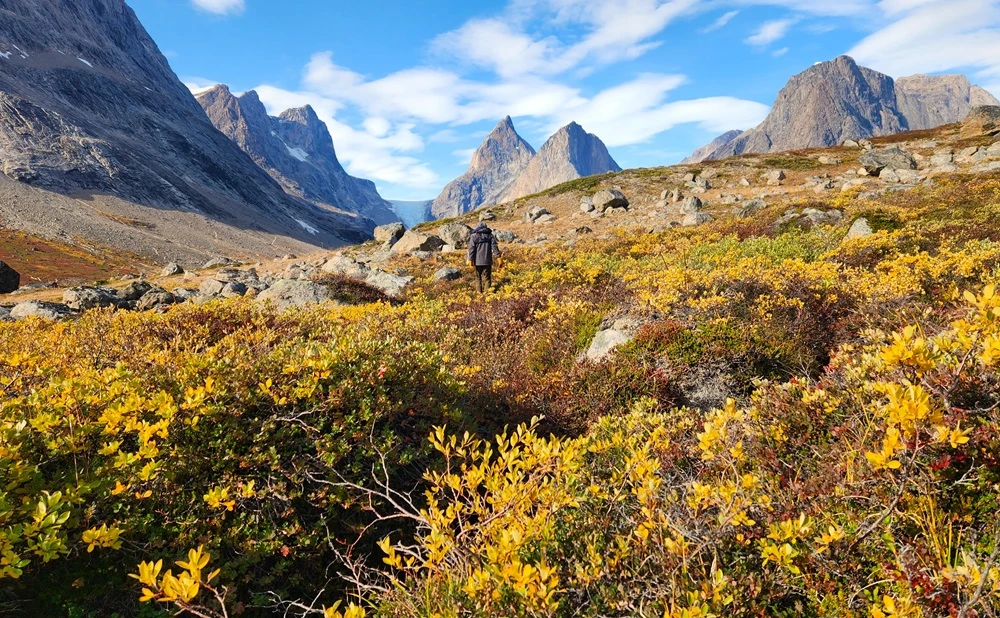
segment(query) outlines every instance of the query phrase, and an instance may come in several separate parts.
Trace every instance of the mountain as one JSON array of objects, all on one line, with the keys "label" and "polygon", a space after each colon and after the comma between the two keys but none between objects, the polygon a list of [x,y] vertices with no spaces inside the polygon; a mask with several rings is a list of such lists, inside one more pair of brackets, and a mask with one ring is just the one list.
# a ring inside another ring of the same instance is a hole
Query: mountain
[{"label": "mountain", "polygon": [[211,125],[201,107],[176,76],[125,0],[0,0],[0,169],[6,177],[0,184],[0,217],[8,227],[48,236],[74,237],[166,259],[181,258],[191,260],[217,253],[272,255],[294,249],[337,246],[364,238],[354,218],[331,213],[287,194],[245,154]]},{"label": "mountain", "polygon": [[219,85],[197,94],[196,98],[215,127],[232,140],[289,193],[334,211],[346,211],[370,219],[369,230],[376,225],[398,220],[389,203],[381,198],[372,182],[350,176],[339,162],[327,127],[310,106],[285,111],[278,118],[270,117],[255,91],[249,91],[236,98],[225,85]]},{"label": "mountain", "polygon": [[431,209],[434,200],[406,201],[408,200],[389,200],[395,213],[407,228],[411,228],[421,223],[432,220]]},{"label": "mountain", "polygon": [[897,107],[906,119],[909,130],[923,130],[960,121],[966,117],[973,107],[980,105],[1000,105],[992,95],[980,87],[971,85],[968,79],[963,75],[928,76],[919,74],[913,76],[896,79]]},{"label": "mountain", "polygon": [[682,160],[681,164],[699,163],[707,158],[714,152],[730,143],[741,134],[741,130],[732,130],[724,133],[710,142],[710,143],[697,149],[688,157]]},{"label": "mountain", "polygon": [[533,194],[574,179],[614,171],[621,171],[620,167],[610,155],[604,143],[596,136],[585,131],[579,124],[572,122],[559,130],[549,138],[500,198],[501,203]]},{"label": "mountain", "polygon": [[[995,99],[983,89],[969,84],[965,76],[915,76],[894,81],[891,77],[858,65],[849,56],[841,56],[831,61],[819,63],[794,76],[780,92],[771,111],[762,124],[739,135],[713,150],[704,158],[717,159],[747,153],[762,153],[838,145],[848,139],[861,139],[888,135],[908,130],[930,128],[961,120],[975,104],[991,104]],[[695,151],[699,157],[710,145]]]},{"label": "mountain", "polygon": [[474,154],[468,170],[461,176],[447,185],[442,192],[432,203],[431,212],[435,218],[455,216],[475,209],[483,205],[497,203],[500,197],[535,155],[535,150],[516,131],[511,119],[508,115],[494,128]]}]

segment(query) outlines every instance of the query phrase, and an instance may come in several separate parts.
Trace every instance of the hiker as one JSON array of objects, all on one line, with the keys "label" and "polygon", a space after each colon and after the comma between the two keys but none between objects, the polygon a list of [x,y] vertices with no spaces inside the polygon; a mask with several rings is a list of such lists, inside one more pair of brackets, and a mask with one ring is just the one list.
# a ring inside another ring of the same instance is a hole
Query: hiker
[{"label": "hiker", "polygon": [[[468,245],[468,263],[476,269],[479,293],[483,294],[492,288],[492,271],[495,257],[498,267],[502,256],[497,241],[491,229],[484,223],[480,223],[478,227],[472,232]],[[486,286],[482,283],[485,275]]]}]

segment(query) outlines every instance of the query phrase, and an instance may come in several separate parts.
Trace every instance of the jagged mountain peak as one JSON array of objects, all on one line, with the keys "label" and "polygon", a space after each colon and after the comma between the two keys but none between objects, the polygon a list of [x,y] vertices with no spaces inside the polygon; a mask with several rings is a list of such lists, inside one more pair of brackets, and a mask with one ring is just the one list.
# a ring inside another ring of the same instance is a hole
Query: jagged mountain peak
[{"label": "jagged mountain peak", "polygon": [[621,171],[621,167],[614,161],[603,142],[595,135],[587,132],[581,125],[574,121],[562,127],[550,137],[504,193],[500,201],[509,201],[539,192],[551,187],[577,178],[610,172]]},{"label": "jagged mountain peak", "polygon": [[437,218],[462,214],[486,204],[496,203],[505,190],[535,155],[535,149],[517,133],[509,114],[499,122],[473,154],[469,167],[464,174],[447,185],[431,206],[432,215]]}]

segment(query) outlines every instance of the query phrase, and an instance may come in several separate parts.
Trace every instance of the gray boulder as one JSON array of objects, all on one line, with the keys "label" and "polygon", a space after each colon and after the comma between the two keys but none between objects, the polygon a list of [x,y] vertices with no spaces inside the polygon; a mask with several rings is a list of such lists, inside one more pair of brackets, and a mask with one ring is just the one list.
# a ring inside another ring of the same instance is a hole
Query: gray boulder
[{"label": "gray boulder", "polygon": [[119,292],[120,298],[126,301],[137,301],[152,289],[152,285],[144,281],[133,281]]},{"label": "gray boulder", "polygon": [[10,293],[16,291],[20,285],[20,274],[5,263],[0,260],[0,293]]},{"label": "gray boulder", "polygon": [[154,289],[143,296],[136,305],[136,310],[141,311],[146,311],[168,306],[178,302],[178,298],[173,294],[162,289]]},{"label": "gray boulder", "polygon": [[619,330],[607,329],[598,332],[595,336],[586,352],[586,357],[589,361],[598,362],[605,360],[615,349],[629,342],[633,339],[633,335]]},{"label": "gray boulder", "polygon": [[374,237],[379,243],[392,245],[402,237],[406,231],[405,227],[402,223],[396,222],[376,227],[374,230]]},{"label": "gray boulder", "polygon": [[991,144],[987,149],[987,156],[991,158],[1000,157],[1000,140]]},{"label": "gray boulder", "polygon": [[884,169],[897,170],[913,170],[917,169],[917,164],[913,156],[908,152],[898,147],[892,147],[881,150],[870,150],[866,152],[860,157],[859,161],[868,174],[873,175],[879,175]]},{"label": "gray boulder", "polygon": [[433,276],[434,281],[453,281],[459,279],[463,273],[459,269],[451,267],[443,267],[436,272]]},{"label": "gray boulder", "polygon": [[581,198],[580,207],[580,211],[584,213],[589,213],[594,211],[595,207],[593,202],[593,198],[589,196],[585,196]]},{"label": "gray boulder", "polygon": [[453,222],[440,226],[437,231],[437,235],[448,245],[450,245],[454,248],[464,248],[467,244],[471,235],[471,227],[461,223]]},{"label": "gray boulder", "polygon": [[596,210],[603,211],[613,208],[623,208],[627,209],[629,206],[629,202],[625,195],[620,191],[615,189],[598,191],[592,198],[592,202]]},{"label": "gray boulder", "polygon": [[993,135],[1000,134],[1000,106],[980,106],[972,109],[966,118],[962,121],[961,134],[964,137],[974,137],[984,135]]},{"label": "gray boulder", "polygon": [[226,286],[227,282],[214,279],[207,279],[202,282],[199,288],[199,293],[204,296],[214,296],[219,295]]},{"label": "gray boulder", "polygon": [[188,288],[175,288],[172,293],[178,302],[186,301],[198,296],[198,291]]},{"label": "gray boulder", "polygon": [[310,281],[290,280],[283,279],[277,281],[269,288],[260,293],[256,298],[257,302],[261,304],[272,304],[280,311],[295,307],[301,307],[322,302],[330,298],[330,291],[325,287]]},{"label": "gray boulder", "polygon": [[37,301],[25,301],[13,307],[10,312],[11,319],[23,319],[31,317],[36,317],[49,320],[57,320],[69,317],[73,315],[73,311],[65,304]]},{"label": "gray boulder", "polygon": [[545,214],[539,217],[534,220],[534,224],[545,224],[554,222],[557,218],[556,216],[549,213],[550,214]]},{"label": "gray boulder", "polygon": [[231,259],[227,257],[221,257],[217,258],[214,258],[205,263],[202,268],[204,269],[208,269],[231,265],[236,263]]},{"label": "gray boulder", "polygon": [[863,217],[858,217],[852,224],[845,238],[847,240],[869,236],[873,234],[873,231],[867,219]]},{"label": "gray boulder", "polygon": [[494,232],[494,236],[495,236],[498,242],[511,243],[515,241],[518,237],[512,231],[508,230],[500,230]]},{"label": "gray boulder", "polygon": [[542,216],[549,215],[550,213],[547,209],[537,206],[530,206],[525,212],[522,217],[522,221],[525,223],[533,223]]},{"label": "gray boulder", "polygon": [[786,173],[782,170],[773,170],[765,175],[768,185],[775,186],[780,185],[782,181],[786,179]]},{"label": "gray boulder", "polygon": [[171,262],[165,266],[161,274],[162,277],[167,277],[179,275],[183,274],[185,272],[183,268],[176,263]]},{"label": "gray boulder", "polygon": [[685,215],[693,214],[701,210],[703,203],[697,196],[690,196],[681,203],[680,212]]},{"label": "gray boulder", "polygon": [[391,297],[398,297],[414,279],[414,277],[394,275],[384,271],[378,270],[371,273],[366,279],[366,283],[380,289]]},{"label": "gray boulder", "polygon": [[229,281],[220,292],[220,295],[225,298],[241,297],[247,294],[248,288],[245,284],[239,281]]},{"label": "gray boulder", "polygon": [[701,225],[712,221],[713,219],[709,214],[702,212],[695,212],[686,215],[681,222],[681,226],[690,227]]},{"label": "gray boulder", "polygon": [[397,255],[421,251],[434,252],[438,251],[446,244],[440,237],[409,230],[391,247],[390,254]]},{"label": "gray boulder", "polygon": [[11,308],[6,306],[0,305],[0,322],[8,321],[12,321],[12,318],[10,316]]},{"label": "gray boulder", "polygon": [[370,270],[368,266],[348,256],[333,256],[322,266],[321,270],[326,273],[343,275],[349,277],[359,279],[363,279],[368,276]]},{"label": "gray boulder", "polygon": [[766,203],[761,199],[752,199],[742,202],[735,210],[735,215],[739,218],[747,218],[757,213],[766,208]]},{"label": "gray boulder", "polygon": [[120,301],[114,290],[107,288],[85,287],[76,287],[65,291],[63,295],[63,303],[68,307],[76,311],[83,311],[98,308],[116,306]]},{"label": "gray boulder", "polygon": [[492,221],[496,219],[496,215],[490,210],[485,210],[479,215],[478,220],[481,222]]}]

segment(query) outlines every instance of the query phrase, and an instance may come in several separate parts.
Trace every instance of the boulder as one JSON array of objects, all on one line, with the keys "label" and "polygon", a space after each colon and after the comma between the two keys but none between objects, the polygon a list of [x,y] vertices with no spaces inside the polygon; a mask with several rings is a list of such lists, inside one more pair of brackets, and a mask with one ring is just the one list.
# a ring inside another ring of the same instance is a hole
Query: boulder
[{"label": "boulder", "polygon": [[991,158],[1000,157],[1000,141],[998,141],[993,143],[988,147],[986,152],[987,156]]},{"label": "boulder", "polygon": [[550,214],[545,214],[539,217],[534,220],[534,224],[546,224],[554,222],[557,218],[556,216],[549,213]]},{"label": "boulder", "polygon": [[842,220],[843,216],[842,212],[836,209],[832,209],[827,211],[823,211],[813,208],[805,208],[802,212],[803,223],[811,227],[823,225],[830,225],[835,224]]},{"label": "boulder", "polygon": [[586,226],[582,226],[570,231],[570,234],[575,236],[578,235],[582,235],[594,233],[592,229]]},{"label": "boulder", "polygon": [[995,135],[1000,134],[1000,106],[980,106],[972,109],[961,125],[961,135],[964,137],[975,137],[985,135]]},{"label": "boulder", "polygon": [[454,248],[464,248],[467,244],[471,235],[472,229],[466,225],[461,223],[454,222],[445,224],[438,228],[437,234],[447,245],[451,245]]},{"label": "boulder", "polygon": [[395,222],[376,227],[374,230],[374,237],[377,242],[384,244],[392,245],[402,237],[406,230],[404,225],[399,222]]},{"label": "boulder", "polygon": [[768,185],[773,186],[780,185],[782,181],[786,179],[786,173],[782,170],[774,170],[767,173],[765,176]]},{"label": "boulder", "polygon": [[852,224],[845,238],[847,240],[869,236],[873,234],[873,231],[867,219],[863,217],[858,217]]},{"label": "boulder", "polygon": [[413,277],[396,275],[380,270],[376,270],[367,277],[366,283],[380,289],[387,295],[391,297],[398,297],[414,279]]},{"label": "boulder", "polygon": [[183,274],[185,272],[183,268],[176,263],[172,262],[167,264],[161,272],[161,277],[167,277],[179,275]]},{"label": "boulder", "polygon": [[63,295],[63,303],[68,307],[76,311],[81,311],[118,305],[120,301],[114,290],[108,288],[86,287],[76,287],[65,291]]},{"label": "boulder", "polygon": [[238,281],[229,281],[220,292],[220,295],[225,298],[241,297],[247,294],[248,288],[246,285]]},{"label": "boulder", "polygon": [[897,170],[905,169],[909,170],[913,170],[917,169],[917,164],[911,153],[896,146],[880,150],[871,150],[865,153],[860,157],[859,161],[868,174],[873,175],[879,175],[884,169]]},{"label": "boulder", "polygon": [[10,316],[11,308],[6,306],[0,305],[0,322],[11,321],[12,319]]},{"label": "boulder", "polygon": [[227,257],[221,257],[217,258],[214,258],[205,263],[202,268],[204,269],[208,269],[231,265],[236,263],[231,259]]},{"label": "boulder", "polygon": [[867,139],[863,139],[858,142],[860,148],[867,151],[874,149],[874,143]]},{"label": "boulder", "polygon": [[494,214],[492,210],[486,210],[479,215],[478,220],[481,222],[492,221],[496,219],[496,215]]},{"label": "boulder", "polygon": [[517,237],[512,231],[508,230],[500,230],[494,232],[494,236],[495,236],[498,242],[511,243],[515,241]]},{"label": "boulder", "polygon": [[126,301],[136,301],[143,297],[147,293],[154,287],[145,281],[134,281],[121,290],[119,293],[120,298]]},{"label": "boulder", "polygon": [[462,273],[459,269],[451,267],[444,267],[435,272],[432,278],[436,281],[453,281],[462,277]]},{"label": "boulder", "polygon": [[0,261],[0,293],[10,293],[16,291],[20,285],[20,274],[4,262]]},{"label": "boulder", "polygon": [[533,223],[542,216],[550,214],[547,209],[537,206],[530,206],[525,212],[521,220],[525,223]]},{"label": "boulder", "polygon": [[283,279],[277,281],[269,288],[257,295],[256,301],[261,304],[272,304],[280,311],[295,307],[301,307],[322,302],[330,298],[330,291],[325,287],[310,281],[290,280]]},{"label": "boulder", "polygon": [[584,356],[589,360],[595,362],[600,362],[604,360],[617,348],[633,340],[640,326],[639,322],[630,318],[623,318],[616,321],[608,327],[597,332]]},{"label": "boulder", "polygon": [[823,165],[838,165],[842,163],[842,159],[823,155],[823,156],[818,157],[817,161]]},{"label": "boulder", "polygon": [[767,206],[763,199],[752,199],[742,202],[735,210],[735,215],[739,218],[747,218],[761,211]]},{"label": "boulder", "polygon": [[186,301],[198,296],[198,291],[188,288],[175,288],[172,293],[177,301],[180,302]]},{"label": "boulder", "polygon": [[580,207],[580,211],[584,213],[590,213],[594,211],[595,209],[592,196],[586,196],[581,198]]},{"label": "boulder", "polygon": [[349,277],[359,279],[363,279],[368,276],[370,270],[368,266],[348,256],[332,256],[322,267],[321,270],[326,273],[343,275]]},{"label": "boulder", "polygon": [[143,296],[138,302],[136,306],[136,310],[141,311],[146,311],[168,306],[178,302],[178,298],[173,294],[162,289],[154,289]]},{"label": "boulder", "polygon": [[703,176],[699,176],[694,180],[694,184],[696,187],[705,191],[710,190],[712,186],[708,179]]},{"label": "boulder", "polygon": [[594,194],[592,201],[595,209],[603,212],[610,208],[629,208],[629,201],[622,192],[615,189],[609,190],[601,190]]},{"label": "boulder", "polygon": [[687,215],[699,212],[703,205],[702,201],[697,196],[690,196],[681,203],[680,210],[681,214]]},{"label": "boulder", "polygon": [[714,219],[708,214],[703,212],[695,212],[686,215],[681,222],[681,226],[688,227],[696,226],[710,222]]},{"label": "boulder", "polygon": [[14,306],[10,312],[11,319],[23,319],[31,317],[36,317],[51,320],[59,320],[73,315],[73,311],[65,304],[37,301],[25,301]]},{"label": "boulder", "polygon": [[219,295],[226,286],[227,282],[214,279],[207,279],[202,282],[199,288],[199,293],[203,296],[214,296]]},{"label": "boulder", "polygon": [[740,185],[744,187],[750,187],[751,185],[750,181],[746,178],[741,178],[739,182]]},{"label": "boulder", "polygon": [[954,160],[954,154],[950,151],[948,152],[936,153],[930,157],[930,163],[931,167],[938,167],[951,164]]},{"label": "boulder", "polygon": [[860,147],[858,142],[854,140],[848,139],[843,142],[842,146],[848,148],[856,148]]},{"label": "boulder", "polygon": [[402,236],[392,247],[390,253],[396,255],[420,251],[436,252],[446,243],[438,236],[430,235],[412,230],[408,230]]},{"label": "boulder", "polygon": [[900,178],[896,171],[892,169],[886,168],[879,173],[879,177],[882,181],[892,183],[896,183],[900,182]]}]

